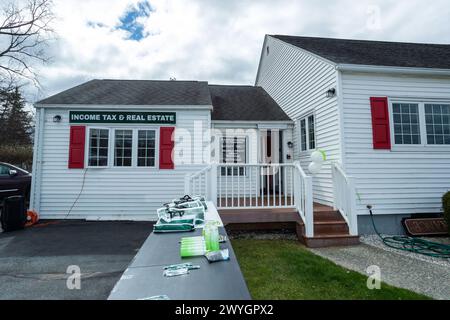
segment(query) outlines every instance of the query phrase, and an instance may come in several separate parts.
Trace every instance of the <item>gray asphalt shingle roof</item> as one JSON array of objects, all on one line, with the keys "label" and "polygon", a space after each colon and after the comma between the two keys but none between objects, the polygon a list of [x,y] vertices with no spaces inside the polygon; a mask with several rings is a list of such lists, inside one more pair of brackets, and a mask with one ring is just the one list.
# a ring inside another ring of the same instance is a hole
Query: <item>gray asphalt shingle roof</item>
[{"label": "gray asphalt shingle roof", "polygon": [[140,80],[92,80],[40,101],[36,104],[97,105],[203,105],[212,105],[207,82],[191,81],[162,81]]},{"label": "gray asphalt shingle roof", "polygon": [[450,45],[446,44],[431,44],[409,43],[390,42],[321,38],[278,35],[271,35],[280,40],[313,53],[338,64],[350,64],[380,66],[407,67],[425,68],[446,69],[450,69]]},{"label": "gray asphalt shingle roof", "polygon": [[267,92],[262,87],[248,86],[213,85],[209,85],[213,107],[212,120],[245,121],[287,121],[291,120],[286,114]]}]

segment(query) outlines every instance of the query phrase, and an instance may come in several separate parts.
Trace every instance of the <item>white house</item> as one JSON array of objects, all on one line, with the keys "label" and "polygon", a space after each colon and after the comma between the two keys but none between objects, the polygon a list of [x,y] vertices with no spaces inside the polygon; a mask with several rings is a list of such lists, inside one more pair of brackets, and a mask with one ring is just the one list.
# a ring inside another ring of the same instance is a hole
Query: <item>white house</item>
[{"label": "white house", "polygon": [[[354,184],[356,205],[359,233],[372,233],[372,227],[368,217],[367,205],[373,205],[377,223],[382,231],[389,233],[401,233],[401,220],[414,214],[441,213],[441,198],[450,188],[450,45],[419,44],[347,40],[271,35],[266,35],[255,85],[263,87],[295,122],[294,140],[295,158],[300,160],[305,170],[309,160],[310,151],[317,148],[323,149],[328,156],[327,166],[314,180],[314,201],[343,208],[339,198],[345,190],[341,177],[346,174]],[[312,139],[308,127],[309,117],[314,118],[315,132]],[[333,180],[332,168],[333,163],[335,176]]]},{"label": "white house", "polygon": [[209,190],[203,181],[189,182],[190,175],[200,173],[199,178],[207,165],[213,162],[222,163],[216,182],[224,206],[237,208],[237,193],[235,204],[231,192],[237,191],[245,184],[249,190],[241,193],[248,195],[258,193],[257,186],[268,192],[284,180],[285,176],[270,180],[269,188],[263,187],[250,172],[251,168],[233,167],[235,163],[252,164],[274,162],[292,162],[292,151],[287,147],[267,155],[267,144],[273,151],[281,140],[283,145],[291,141],[293,122],[262,88],[250,86],[221,86],[195,81],[155,81],[93,80],[36,103],[37,113],[37,122],[31,205],[45,219],[58,219],[62,218],[103,220],[112,219],[156,220],[156,209],[169,200],[184,195],[191,183],[196,192],[203,194]]},{"label": "white house", "polygon": [[[255,86],[219,86],[197,81],[161,81],[93,80],[36,103],[37,117],[31,205],[44,219],[155,220],[157,208],[167,201],[185,194],[203,194],[215,202],[222,215],[242,223],[254,224],[281,222],[295,223],[300,239],[312,246],[356,243],[358,234],[373,233],[366,206],[373,205],[377,224],[384,233],[401,233],[401,219],[417,213],[424,214],[440,213],[440,198],[450,187],[450,46],[361,41],[281,36],[265,36]],[[320,173],[313,175],[307,170],[313,150],[323,150],[327,158]]]}]

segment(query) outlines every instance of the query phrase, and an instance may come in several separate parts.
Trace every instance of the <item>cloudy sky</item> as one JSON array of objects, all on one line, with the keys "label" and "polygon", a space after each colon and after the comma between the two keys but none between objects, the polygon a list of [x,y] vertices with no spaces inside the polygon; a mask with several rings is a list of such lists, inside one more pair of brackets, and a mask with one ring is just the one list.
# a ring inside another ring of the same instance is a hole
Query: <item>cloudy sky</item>
[{"label": "cloudy sky", "polygon": [[54,27],[59,38],[50,45],[51,64],[39,67],[41,90],[29,89],[28,99],[32,101],[53,94],[93,78],[150,79],[206,80],[216,84],[253,84],[263,40],[265,34],[281,34],[400,41],[450,43],[450,8],[448,0],[425,1],[421,0],[339,0],[335,1],[315,0],[115,0],[54,0],[56,19]]}]

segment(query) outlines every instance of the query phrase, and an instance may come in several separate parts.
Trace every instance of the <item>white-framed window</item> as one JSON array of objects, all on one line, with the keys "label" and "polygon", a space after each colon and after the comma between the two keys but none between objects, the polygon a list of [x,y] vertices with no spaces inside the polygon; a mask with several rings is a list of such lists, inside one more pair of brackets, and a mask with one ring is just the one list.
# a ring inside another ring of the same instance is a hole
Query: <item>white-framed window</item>
[{"label": "white-framed window", "polygon": [[395,146],[423,146],[444,147],[450,145],[450,103],[406,101],[392,101],[390,105],[392,138]]},{"label": "white-framed window", "polygon": [[134,164],[132,163],[133,159],[133,130],[125,129],[115,129],[114,132],[115,137],[114,138],[114,167],[130,167]]},{"label": "white-framed window", "polygon": [[450,145],[450,104],[439,104],[425,103],[424,107],[425,113],[425,119],[427,139],[427,143],[430,145]]},{"label": "white-framed window", "polygon": [[94,168],[155,168],[158,161],[158,141],[159,137],[157,128],[104,127],[88,127],[87,158],[87,167]]},{"label": "white-framed window", "polygon": [[421,145],[420,125],[419,118],[420,118],[419,111],[419,104],[415,103],[393,103],[392,107],[393,113],[394,134],[394,138],[395,144],[403,145]]},{"label": "white-framed window", "polygon": [[[233,137],[221,137],[221,144],[220,163],[227,164],[243,164],[247,163],[247,145],[247,137],[231,136]],[[221,175],[245,175],[245,167],[235,167],[233,168],[222,168]]]},{"label": "white-framed window", "polygon": [[89,141],[88,154],[88,167],[108,167],[109,145],[109,128],[89,128],[89,133],[88,137]]},{"label": "white-framed window", "polygon": [[300,150],[303,152],[316,149],[316,145],[315,124],[315,116],[312,114],[300,119],[299,123],[300,127]]},{"label": "white-framed window", "polygon": [[156,163],[156,130],[138,130],[138,139],[137,162],[137,167],[155,167]]}]

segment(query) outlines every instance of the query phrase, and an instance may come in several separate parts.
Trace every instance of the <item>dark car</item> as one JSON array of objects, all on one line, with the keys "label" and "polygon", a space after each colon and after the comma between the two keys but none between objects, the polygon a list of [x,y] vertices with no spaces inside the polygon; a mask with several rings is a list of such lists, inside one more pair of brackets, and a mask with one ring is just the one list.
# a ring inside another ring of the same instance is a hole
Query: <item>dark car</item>
[{"label": "dark car", "polygon": [[3,199],[7,197],[20,195],[25,197],[28,204],[30,195],[31,183],[32,177],[30,173],[22,169],[7,163],[0,162],[0,206],[2,205]]}]

